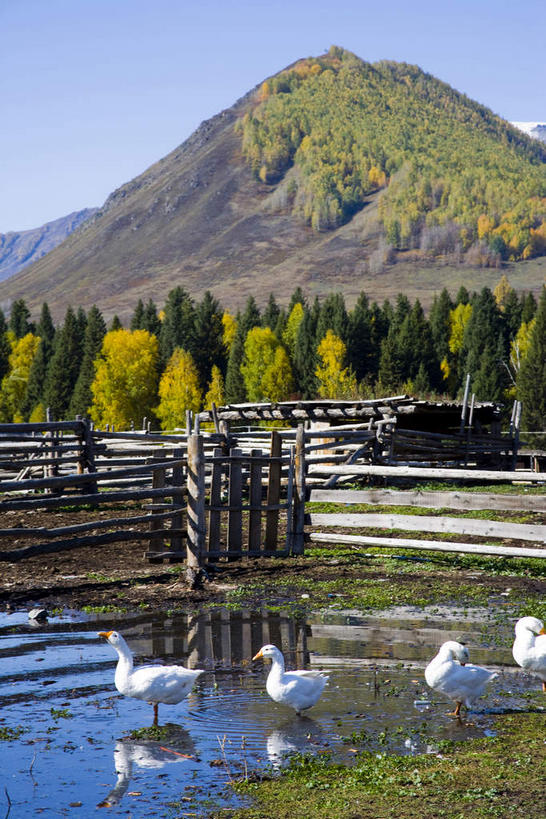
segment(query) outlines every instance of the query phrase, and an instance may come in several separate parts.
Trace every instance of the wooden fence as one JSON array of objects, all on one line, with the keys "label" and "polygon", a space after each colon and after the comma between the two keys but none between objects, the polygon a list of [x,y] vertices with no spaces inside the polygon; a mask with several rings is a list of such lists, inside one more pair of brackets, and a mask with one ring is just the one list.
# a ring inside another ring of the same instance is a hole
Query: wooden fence
[{"label": "wooden fence", "polygon": [[[10,548],[0,550],[0,561],[21,559],[41,553],[118,541],[143,541],[146,545],[145,557],[152,562],[186,561],[188,580],[195,583],[206,564],[245,557],[303,555],[306,540],[408,548],[544,557],[544,528],[476,521],[460,523],[461,518],[383,515],[305,516],[305,502],[388,504],[453,509],[546,509],[546,495],[516,497],[458,492],[439,493],[369,487],[349,492],[331,488],[343,480],[419,482],[424,479],[468,481],[544,481],[544,474],[528,471],[479,469],[480,458],[464,444],[467,467],[430,466],[435,460],[423,450],[419,465],[392,465],[392,455],[386,456],[385,434],[393,435],[381,421],[316,430],[299,428],[278,430],[230,429],[224,420],[212,432],[200,432],[199,427],[167,435],[161,433],[98,431],[81,418],[74,421],[0,425],[0,493],[0,537],[10,541]],[[7,512],[89,505],[103,509],[119,503],[131,505],[130,516],[98,516],[85,523],[55,528],[8,527]],[[534,542],[537,547],[458,543],[365,535],[366,528],[451,533],[455,535]],[[395,430],[421,446],[413,432]],[[356,535],[342,530],[359,527],[365,534]],[[12,539],[31,543],[12,548]],[[331,528],[337,532],[312,531]]]}]

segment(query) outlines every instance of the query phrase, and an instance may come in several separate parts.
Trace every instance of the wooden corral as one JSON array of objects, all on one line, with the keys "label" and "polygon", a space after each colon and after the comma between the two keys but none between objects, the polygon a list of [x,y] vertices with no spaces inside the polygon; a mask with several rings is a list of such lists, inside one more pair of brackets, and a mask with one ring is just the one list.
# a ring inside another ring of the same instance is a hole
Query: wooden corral
[{"label": "wooden corral", "polygon": [[[144,557],[151,562],[185,562],[188,580],[194,585],[208,564],[244,558],[303,555],[306,541],[347,542],[352,544],[544,557],[544,527],[463,521],[453,515],[430,518],[388,515],[347,515],[344,506],[353,503],[433,507],[458,511],[478,508],[544,511],[546,494],[518,497],[458,492],[420,492],[421,480],[544,483],[544,474],[518,468],[519,410],[516,405],[508,434],[500,433],[498,409],[494,404],[432,404],[397,395],[389,399],[355,402],[300,402],[222,407],[186,421],[186,429],[167,434],[143,431],[97,431],[83,418],[72,421],[0,425],[0,491],[0,537],[10,541],[10,547],[0,551],[0,561],[16,561],[32,555],[112,542],[141,540],[145,544]],[[9,527],[8,512],[86,505],[97,509],[97,517],[88,523],[56,528]],[[512,553],[497,544],[436,541],[392,537],[397,532],[413,531],[510,540]],[[340,514],[305,517],[307,501],[340,503]],[[104,510],[120,503],[132,505],[130,517],[104,516]],[[288,425],[282,429],[250,428],[249,421],[281,420]],[[316,418],[328,419],[332,426],[318,430],[309,428]],[[333,486],[359,481],[361,489],[334,491]],[[377,538],[366,529],[388,529],[391,537]],[[201,431],[200,424],[211,421],[211,431]],[[361,528],[361,535],[342,531],[348,528]]]}]

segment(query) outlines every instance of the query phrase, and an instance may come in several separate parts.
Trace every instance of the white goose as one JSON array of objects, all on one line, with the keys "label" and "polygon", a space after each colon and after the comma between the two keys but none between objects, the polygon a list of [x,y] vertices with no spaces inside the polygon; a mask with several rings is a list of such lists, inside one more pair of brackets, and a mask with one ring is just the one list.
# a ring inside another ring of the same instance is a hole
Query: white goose
[{"label": "white goose", "polygon": [[447,641],[440,648],[437,654],[426,667],[424,676],[428,685],[436,691],[445,695],[456,702],[456,708],[449,716],[459,716],[462,703],[469,710],[473,703],[483,692],[487,683],[497,676],[496,672],[491,672],[484,668],[468,663],[469,658],[468,649],[462,644],[455,641]]},{"label": "white goose", "polygon": [[267,644],[260,649],[253,659],[268,658],[273,662],[266,683],[266,689],[271,699],[278,703],[291,706],[299,716],[302,712],[316,704],[328,680],[328,676],[319,671],[309,670],[300,670],[285,672],[285,664],[283,654],[275,645]]},{"label": "white goose", "polygon": [[115,631],[99,632],[99,636],[105,638],[118,654],[119,658],[116,668],[114,681],[117,689],[123,695],[139,699],[153,704],[154,710],[154,718],[153,725],[156,726],[158,721],[158,703],[176,704],[183,700],[190,692],[196,680],[203,670],[197,669],[188,669],[184,667],[175,665],[169,666],[147,665],[134,669],[132,652],[122,635]]},{"label": "white goose", "polygon": [[535,617],[528,616],[518,620],[515,627],[516,636],[512,651],[515,662],[525,670],[538,676],[542,681],[542,688],[546,693],[546,630],[542,621]]}]

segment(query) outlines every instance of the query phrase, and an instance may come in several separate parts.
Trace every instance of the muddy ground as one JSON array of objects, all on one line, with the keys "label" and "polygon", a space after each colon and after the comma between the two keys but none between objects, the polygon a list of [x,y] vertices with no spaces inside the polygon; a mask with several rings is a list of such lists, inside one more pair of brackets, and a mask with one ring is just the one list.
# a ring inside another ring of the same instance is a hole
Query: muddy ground
[{"label": "muddy ground", "polygon": [[[374,579],[390,580],[406,598],[412,587],[418,594],[431,587],[454,581],[468,588],[486,586],[490,595],[502,594],[509,583],[512,595],[521,599],[543,594],[545,589],[544,579],[536,576],[513,576],[476,574],[475,568],[457,568],[456,578],[448,561],[432,568],[429,564],[415,562],[402,573],[391,566],[382,566],[379,561],[335,560],[327,549],[314,557],[294,558],[264,558],[219,564],[211,569],[201,588],[192,591],[186,581],[184,564],[151,563],[143,556],[148,547],[146,541],[136,540],[129,542],[80,547],[67,551],[35,556],[14,562],[0,561],[0,608],[7,610],[34,607],[81,609],[88,606],[100,608],[114,606],[130,610],[147,607],[159,610],[198,608],[211,603],[222,603],[236,592],[241,605],[271,603],[281,605],[302,597],[301,592],[335,579],[357,587],[360,581],[367,583]],[[96,519],[96,510],[68,510],[25,513],[3,513],[3,527],[44,527],[50,529]],[[0,552],[19,549],[33,542],[19,537],[0,537]],[[116,510],[116,516],[135,514],[133,509]],[[263,597],[263,589],[272,589],[266,602]]]}]

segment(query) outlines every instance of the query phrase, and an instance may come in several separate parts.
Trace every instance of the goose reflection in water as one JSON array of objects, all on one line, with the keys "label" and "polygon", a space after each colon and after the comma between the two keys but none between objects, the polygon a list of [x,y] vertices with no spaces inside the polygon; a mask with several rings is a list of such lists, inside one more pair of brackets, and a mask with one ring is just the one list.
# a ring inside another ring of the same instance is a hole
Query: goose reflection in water
[{"label": "goose reflection in water", "polygon": [[302,716],[298,721],[288,721],[269,732],[266,741],[267,757],[274,769],[278,770],[290,755],[297,753],[316,752],[318,746],[325,744],[326,740],[322,727],[309,717]]},{"label": "goose reflection in water", "polygon": [[181,762],[195,758],[195,746],[188,732],[178,729],[174,743],[169,743],[167,739],[165,745],[154,741],[144,741],[138,742],[126,740],[119,740],[116,744],[114,750],[114,762],[117,780],[114,786],[103,801],[99,803],[96,807],[114,807],[121,801],[129,786],[133,773],[133,768],[158,769],[169,763]]}]

